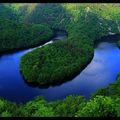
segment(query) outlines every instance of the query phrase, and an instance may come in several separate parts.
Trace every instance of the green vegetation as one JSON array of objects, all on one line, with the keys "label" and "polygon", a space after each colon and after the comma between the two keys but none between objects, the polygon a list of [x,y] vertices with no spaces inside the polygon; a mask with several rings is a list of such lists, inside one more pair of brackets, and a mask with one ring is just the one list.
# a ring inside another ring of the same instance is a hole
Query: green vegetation
[{"label": "green vegetation", "polygon": [[[61,42],[55,42],[54,44],[45,46],[39,49],[37,49],[27,54],[21,58],[20,68],[24,76],[28,83],[36,82],[39,86],[46,85],[44,86],[48,85],[53,84],[64,81],[68,78],[74,77],[77,71],[78,73],[81,68],[81,71],[84,65],[85,67],[85,65],[92,53],[92,48],[91,48],[86,44],[84,44],[84,47],[88,49],[83,50],[83,48],[80,49],[77,44],[75,45],[69,42],[69,45],[67,40],[66,43],[66,45],[64,41]],[[84,56],[81,54],[81,50],[84,55]],[[89,53],[88,51],[89,49]],[[87,53],[89,54],[86,54]],[[87,56],[89,57],[86,57]]]},{"label": "green vegetation", "polygon": [[99,89],[92,95],[92,98],[96,96],[97,95],[102,95],[106,96],[115,97],[120,96],[120,91],[119,93],[120,89],[120,72],[117,77],[117,78],[116,82],[110,84],[106,87]]},{"label": "green vegetation", "polygon": [[[41,48],[36,49],[29,53],[28,53],[21,58],[20,68],[25,79],[29,83],[35,82],[38,86],[49,85],[63,81],[69,79],[79,73],[84,67],[93,57],[93,49],[94,41],[100,38],[109,34],[109,32],[119,33],[120,16],[120,12],[119,5],[115,4],[69,4],[29,4],[0,4],[0,17],[1,15],[0,24],[0,52],[5,52],[9,50],[24,48],[39,44],[45,42],[52,36],[52,31],[48,28],[54,28],[63,29],[68,32],[68,38],[60,41],[57,41],[52,44],[44,46]],[[106,87],[99,90],[88,100],[80,96],[68,96],[63,100],[59,100],[51,102],[45,101],[42,97],[38,97],[35,99],[24,104],[17,105],[1,98],[0,101],[0,117],[13,117],[17,116],[34,117],[32,116],[41,117],[49,117],[53,116],[60,117],[96,117],[119,117],[120,115],[120,79],[120,74],[119,74],[115,83],[113,83]],[[15,20],[11,20],[15,15]]]},{"label": "green vegetation", "polygon": [[48,102],[48,105],[52,107],[54,111],[56,117],[66,117],[64,116],[70,117],[74,117],[76,112],[84,107],[82,106],[85,106],[86,102],[85,98],[81,96],[67,96],[65,99],[61,100],[54,101],[52,102]]},{"label": "green vegetation", "polygon": [[12,115],[15,111],[17,109],[17,105],[14,103],[8,101],[1,98],[0,101],[0,116],[3,117],[12,117]]},{"label": "green vegetation", "polygon": [[[118,106],[116,106],[116,102],[115,104],[116,98],[115,100],[109,97],[100,96],[96,96],[93,100],[89,100],[83,108],[77,112],[76,116],[79,117],[87,117],[85,116],[90,117],[102,117],[100,116],[105,117],[116,117],[118,116],[117,111],[118,113],[117,109],[118,111],[117,107],[119,108],[120,105]],[[120,103],[120,99],[119,97],[119,101]]]},{"label": "green vegetation", "polygon": [[46,26],[38,24],[34,24],[30,25],[25,24],[11,21],[12,20],[0,19],[0,44],[1,42],[0,47],[0,52],[3,52],[11,50],[24,48],[37,45],[40,44],[42,44],[46,42],[53,34],[51,30]]},{"label": "green vegetation", "polygon": [[0,18],[3,19],[1,18],[6,19],[8,19],[14,21],[18,21],[19,18],[18,17],[16,13],[13,9],[10,9],[10,8],[6,6],[6,4],[1,3],[0,6]]},{"label": "green vegetation", "polygon": [[27,102],[26,104],[20,106],[16,111],[17,111],[15,116],[20,116],[18,117],[22,116],[27,117],[25,116],[30,117],[34,117],[38,116],[43,117],[51,117],[55,115],[52,107],[48,106],[47,102],[41,97],[37,97],[35,100]]},{"label": "green vegetation", "polygon": [[[30,14],[26,15],[23,19],[29,23],[41,23],[46,25],[52,28],[57,28],[66,30],[68,33],[68,38],[64,40],[58,41],[50,45],[44,46],[43,48],[39,48],[31,52],[26,54],[21,58],[20,69],[25,79],[28,83],[36,83],[37,86],[47,86],[52,85],[56,83],[65,81],[69,80],[77,75],[91,60],[93,56],[94,48],[93,49],[94,41],[98,39],[99,39],[103,36],[105,36],[109,34],[109,32],[113,32],[117,33],[119,32],[118,27],[119,21],[119,17],[114,16],[114,20],[113,17],[114,13],[118,14],[120,12],[119,11],[118,7],[115,7],[110,4],[108,8],[106,4],[101,5],[95,4],[96,5],[90,4],[38,4]],[[113,12],[112,9],[116,9]],[[117,22],[116,24],[116,20],[118,20]],[[110,30],[107,28],[111,28]],[[108,14],[105,13],[107,12]]]},{"label": "green vegetation", "polygon": [[0,99],[0,116],[3,117],[119,117],[120,115],[120,97],[115,98],[104,96],[99,96],[101,95],[97,96],[94,99],[86,100],[82,97],[78,96],[69,96],[67,97],[63,100],[59,100],[51,102],[49,102],[45,101],[42,97],[38,97],[35,99],[24,104],[21,104],[17,105],[14,103],[7,101],[3,99]]}]

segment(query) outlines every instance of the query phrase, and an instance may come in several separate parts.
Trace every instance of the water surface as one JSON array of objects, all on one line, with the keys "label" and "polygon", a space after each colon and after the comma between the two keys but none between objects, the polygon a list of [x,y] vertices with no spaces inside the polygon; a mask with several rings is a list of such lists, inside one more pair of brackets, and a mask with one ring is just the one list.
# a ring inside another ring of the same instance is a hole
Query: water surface
[{"label": "water surface", "polygon": [[[47,88],[36,88],[28,86],[24,81],[20,73],[19,68],[20,57],[26,53],[27,52],[31,51],[32,49],[25,50],[18,52],[8,54],[0,56],[0,96],[9,99],[9,100],[17,102],[17,103],[24,102],[31,100],[35,97],[39,95],[44,97],[47,101],[50,101],[64,98],[68,95],[82,95],[89,99],[90,95],[98,89],[102,87],[106,86],[110,83],[115,81],[117,74],[120,70],[120,51],[116,45],[115,43],[102,42],[97,45],[97,46],[94,50],[94,55],[93,59],[87,67],[77,76],[72,80],[64,83],[58,86],[51,87]],[[56,39],[61,39],[65,37],[65,34],[58,33],[56,37],[46,44],[50,44]]]}]

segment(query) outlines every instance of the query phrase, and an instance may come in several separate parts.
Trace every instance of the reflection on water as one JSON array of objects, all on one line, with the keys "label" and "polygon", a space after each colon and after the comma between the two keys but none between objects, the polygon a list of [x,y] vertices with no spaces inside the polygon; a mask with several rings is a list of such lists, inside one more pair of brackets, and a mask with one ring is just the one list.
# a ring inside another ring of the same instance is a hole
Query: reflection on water
[{"label": "reflection on water", "polygon": [[19,71],[19,67],[20,57],[27,52],[31,50],[30,48],[28,51],[24,50],[25,51],[17,52],[12,54],[4,55],[0,57],[0,96],[1,96],[10,100],[18,102],[24,102],[30,100],[39,95],[41,95],[45,97],[45,99],[49,101],[58,99],[62,99],[64,98],[68,95],[82,95],[86,97],[87,98],[89,98],[90,94],[97,90],[97,89],[105,86],[112,82],[114,82],[116,78],[117,73],[120,71],[120,51],[117,47],[116,44],[113,43],[101,42],[94,51],[94,57],[90,64],[77,76],[71,81],[65,83],[59,86],[50,87],[45,89],[35,88],[33,88],[27,85],[24,81]]}]

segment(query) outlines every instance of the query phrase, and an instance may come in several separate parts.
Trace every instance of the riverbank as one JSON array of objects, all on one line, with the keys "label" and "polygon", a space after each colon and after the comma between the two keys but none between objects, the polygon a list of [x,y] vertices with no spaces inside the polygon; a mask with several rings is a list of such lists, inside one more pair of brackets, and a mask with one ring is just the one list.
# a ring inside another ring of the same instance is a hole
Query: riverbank
[{"label": "riverbank", "polygon": [[4,54],[13,52],[18,51],[24,50],[28,48],[37,46],[45,43],[51,39],[51,38],[55,36],[54,35],[53,31],[47,26],[39,24],[34,24],[28,25],[30,24],[19,23],[19,22],[17,23],[13,21],[9,20],[0,19],[0,24],[1,28],[0,32],[2,33],[0,36],[0,43],[1,41],[0,48],[0,54],[2,55]]},{"label": "riverbank", "polygon": [[[48,81],[44,84],[42,84],[39,82],[38,77],[35,77],[35,76],[31,79],[31,78],[28,77],[30,76],[26,76],[29,78],[27,78],[24,77],[25,75],[24,73],[23,76],[24,78],[26,83],[30,86],[38,87],[43,88],[48,88],[50,86],[54,86],[59,85],[66,82],[71,80],[77,76],[83,69],[85,69],[86,66],[90,63],[93,58],[94,52],[93,52],[91,56],[90,54],[90,58],[86,61],[83,61],[86,63],[81,63],[83,64],[79,67],[77,66],[75,67],[80,69],[76,70],[76,72],[72,72],[67,76],[68,75],[64,76],[64,74],[60,74],[62,75],[58,77],[59,76],[55,75],[55,76],[60,79],[55,80],[52,80],[51,78],[50,77],[49,74],[52,74],[48,72],[47,73],[49,77],[48,76],[49,79],[48,80],[46,80],[47,79],[46,77],[45,79],[45,80],[41,80],[43,79],[41,77],[40,80],[41,78],[40,82],[41,81]],[[117,35],[109,35],[102,37],[94,42],[94,47],[101,42],[106,41],[110,40],[108,41],[112,42],[116,42],[116,40],[120,38],[120,35],[117,34]],[[62,43],[58,42],[60,43],[55,43],[58,44],[57,47],[58,48],[60,48],[61,45],[60,44]],[[29,58],[30,57],[30,53],[28,53]],[[36,78],[34,82],[34,80],[33,80],[31,80],[34,79],[34,77]],[[30,81],[28,82],[28,79],[29,79],[32,81]],[[36,53],[37,52],[34,52],[34,56]],[[39,54],[40,54],[40,50],[39,49]],[[50,52],[50,50],[45,50],[48,51]],[[65,48],[62,46],[63,49],[62,50]],[[53,75],[54,73],[55,72],[52,72]],[[25,59],[24,62],[22,63],[25,63]],[[27,67],[26,65],[25,69]],[[74,45],[74,40],[73,43]],[[23,70],[22,68],[21,71]],[[37,72],[39,73],[38,70]],[[57,78],[52,78],[55,79]],[[50,78],[51,79],[51,80],[49,80]],[[113,37],[115,36],[115,38]],[[42,48],[38,48],[40,49]],[[52,52],[51,54],[53,54]],[[40,72],[42,72],[41,70]],[[72,47],[71,48],[72,50]],[[47,53],[46,54],[47,56]],[[28,72],[29,74],[29,71]],[[43,73],[44,75],[44,72]],[[56,74],[56,71],[55,73]],[[61,77],[62,76],[64,77]]]},{"label": "riverbank", "polygon": [[[77,82],[78,77],[69,84],[65,84],[58,87],[50,87],[47,89],[33,88],[27,86],[19,73],[19,61],[22,55],[24,55],[22,60],[22,70],[26,80],[29,82],[35,81],[38,86],[53,82],[57,82],[64,80],[66,77],[66,80],[74,74],[78,72],[92,57],[94,52],[94,43],[97,39],[109,34],[120,33],[120,16],[119,5],[115,4],[84,4],[59,4],[55,3],[51,4],[38,4],[27,4],[20,6],[16,4],[10,4],[4,5],[7,7],[15,11],[22,22],[26,22],[31,24],[45,24],[47,28],[47,26],[55,28],[65,28],[69,35],[66,40],[57,41],[50,45],[44,46],[26,54],[23,53],[3,56],[1,56],[0,69],[0,74],[2,75],[0,78],[0,84],[1,96],[20,101],[27,101],[23,104],[17,104],[9,102],[3,99],[0,99],[0,116],[7,117],[13,116],[22,117],[20,116],[31,117],[54,117],[58,116],[69,117],[120,117],[120,111],[119,84],[115,84],[115,85],[109,88],[105,94],[118,94],[114,97],[108,96],[96,96],[92,99],[86,100],[82,97],[78,96],[77,97],[73,96],[65,97],[69,95],[75,94],[77,90],[79,95],[83,95],[82,92],[89,95],[89,91],[93,88],[97,88],[101,82],[101,75],[103,78],[103,83],[110,81],[108,76],[106,80],[106,75],[110,76],[111,79],[110,73],[114,76],[117,72],[120,65],[120,60],[116,58],[120,56],[119,51],[115,44],[110,46],[106,43],[100,46],[98,50],[99,54],[96,55],[101,59],[96,59],[93,61],[97,64],[90,69],[89,66],[89,72],[84,73],[85,76],[95,76],[94,79],[89,80],[84,77],[81,78],[81,81]],[[26,32],[24,32],[24,26],[22,30],[18,31],[17,29],[13,32],[9,31],[8,28],[2,31],[0,37],[3,37],[1,46],[6,49],[10,48],[9,44],[13,47],[24,46],[24,42],[28,45],[28,43],[31,42],[37,42],[31,36],[30,32],[25,28]],[[52,99],[57,101],[51,102],[47,102],[42,97],[38,97],[34,100],[30,101],[34,96],[40,96],[40,95],[45,97],[52,101]],[[16,34],[22,31],[32,40],[25,38],[21,35],[20,39],[16,38],[20,35]],[[110,56],[106,56],[107,59],[104,60],[105,57],[104,50],[108,52]],[[108,67],[108,69],[101,69],[100,62],[102,63],[103,67]],[[3,20],[1,26],[5,26],[6,25]],[[14,24],[11,28],[18,28]],[[14,40],[20,40],[15,44]],[[3,18],[5,13],[3,8]],[[100,71],[96,72],[97,67]],[[111,88],[116,89],[112,92]],[[39,38],[37,37],[33,34],[34,38]],[[45,33],[42,37],[46,37]],[[27,40],[30,42],[26,42],[23,40]],[[113,61],[118,60],[117,63]],[[62,98],[64,100],[57,100]],[[91,89],[89,86],[91,83]],[[111,46],[113,49],[111,51]],[[112,56],[111,52],[113,52]],[[107,72],[110,70],[111,72]],[[100,74],[100,76],[96,76]]]}]

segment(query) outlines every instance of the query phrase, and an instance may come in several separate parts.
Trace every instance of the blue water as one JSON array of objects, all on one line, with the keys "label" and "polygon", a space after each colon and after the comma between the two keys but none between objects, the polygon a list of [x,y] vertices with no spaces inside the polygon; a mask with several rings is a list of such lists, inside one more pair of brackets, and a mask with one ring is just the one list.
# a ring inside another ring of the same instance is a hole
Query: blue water
[{"label": "blue water", "polygon": [[44,97],[46,100],[50,101],[64,98],[68,95],[82,95],[89,99],[90,95],[98,89],[102,87],[106,86],[110,83],[115,81],[116,79],[117,74],[120,70],[120,51],[116,45],[115,43],[101,42],[103,43],[99,43],[97,47],[94,51],[94,57],[90,64],[77,76],[72,80],[64,83],[58,86],[51,87],[42,89],[43,88],[34,88],[27,85],[24,81],[19,71],[19,67],[20,57],[27,52],[31,51],[32,49],[20,51],[15,53],[3,55],[0,58],[0,96],[9,99],[9,100],[17,102],[17,103],[24,102],[31,100],[35,97],[39,95]]}]

